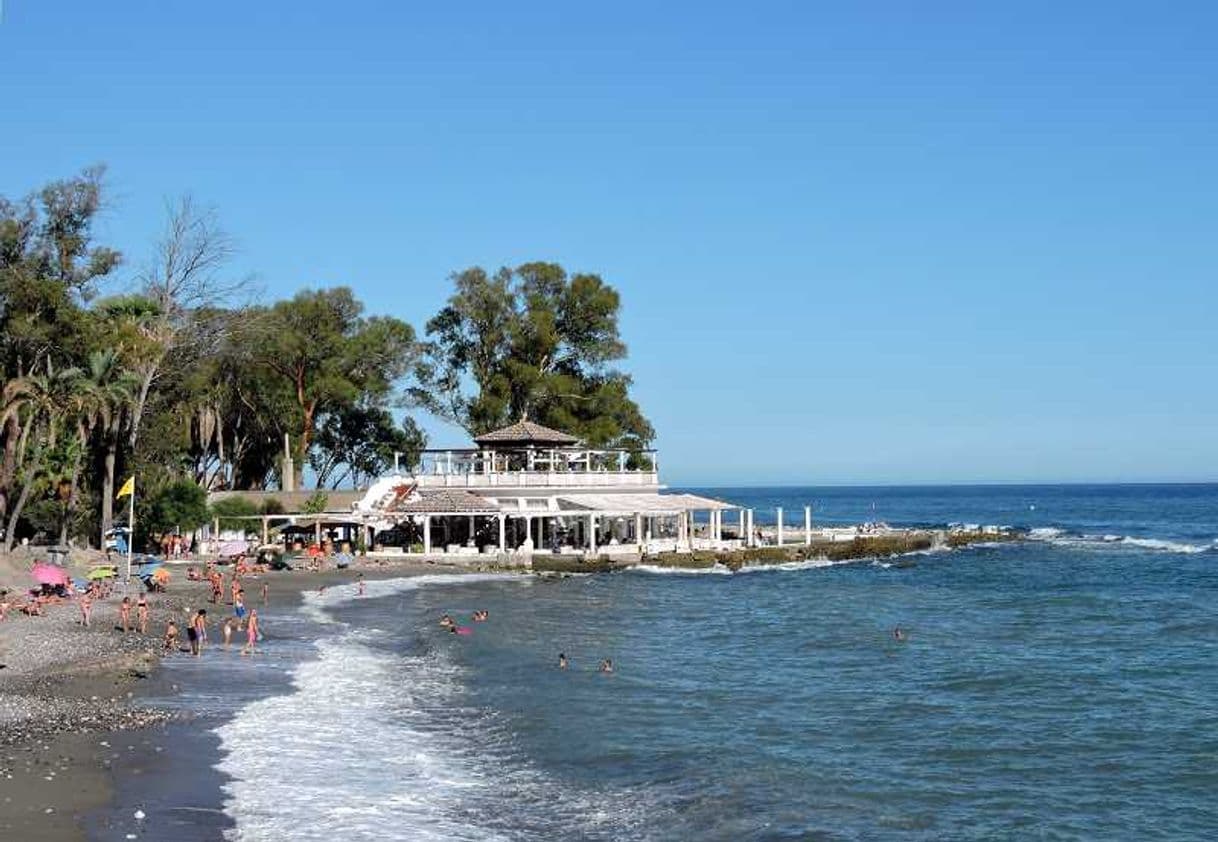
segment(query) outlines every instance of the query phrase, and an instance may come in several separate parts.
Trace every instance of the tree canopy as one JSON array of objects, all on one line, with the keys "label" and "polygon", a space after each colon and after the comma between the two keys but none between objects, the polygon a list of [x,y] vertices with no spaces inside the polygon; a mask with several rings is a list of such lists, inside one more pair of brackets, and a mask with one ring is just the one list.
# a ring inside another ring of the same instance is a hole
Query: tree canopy
[{"label": "tree canopy", "polygon": [[[413,470],[428,438],[409,408],[457,422],[475,435],[524,417],[574,433],[594,445],[646,446],[654,434],[630,393],[631,378],[619,368],[627,352],[619,333],[619,293],[595,274],[570,274],[558,264],[535,262],[490,273],[476,266],[452,275],[453,294],[426,326],[426,341],[419,342],[411,325],[390,315],[370,314],[349,286],[303,290],[290,297],[251,304],[248,280],[230,274],[235,242],[221,227],[217,212],[186,196],[166,204],[164,227],[129,273],[119,252],[94,240],[98,221],[107,204],[103,168],[96,167],[12,201],[0,196],[0,528],[5,549],[24,536],[49,541],[85,540],[98,546],[113,523],[127,516],[114,497],[118,480],[136,474],[141,538],[158,529],[191,529],[205,521],[207,491],[262,490],[280,486],[285,437],[290,441],[298,489],[311,480],[320,506],[326,489],[366,485],[398,464]],[[234,501],[214,511],[228,524],[247,511]]]},{"label": "tree canopy", "polygon": [[524,418],[570,432],[595,445],[646,446],[655,432],[629,393],[631,377],[612,366],[627,354],[618,329],[619,294],[596,274],[569,274],[558,264],[535,262],[489,274],[478,266],[452,275],[455,290],[444,308],[427,323],[424,355],[416,369],[417,384],[410,391],[417,404],[464,427],[473,436]]}]

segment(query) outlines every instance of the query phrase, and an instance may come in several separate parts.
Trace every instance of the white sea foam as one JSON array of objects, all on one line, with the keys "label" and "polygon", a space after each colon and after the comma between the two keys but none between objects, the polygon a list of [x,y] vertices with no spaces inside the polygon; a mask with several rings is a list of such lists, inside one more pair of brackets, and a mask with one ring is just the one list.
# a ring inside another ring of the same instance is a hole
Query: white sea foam
[{"label": "white sea foam", "polygon": [[[495,840],[513,838],[511,811],[520,811],[523,826],[542,827],[549,821],[568,821],[587,828],[602,823],[629,833],[641,819],[647,801],[637,793],[580,793],[548,779],[515,750],[512,737],[497,715],[467,702],[463,670],[448,657],[443,646],[416,654],[397,652],[390,632],[341,624],[333,634],[316,641],[317,659],[298,664],[292,672],[293,693],[258,700],[242,708],[231,721],[216,730],[224,756],[217,767],[232,779],[225,786],[225,809],[237,825],[226,837],[234,842],[293,840]],[[434,585],[499,580],[531,584],[534,578],[508,574],[469,574],[366,581],[366,596],[372,598]],[[342,585],[304,595],[302,615],[336,626],[325,609],[359,598],[357,585]]]},{"label": "white sea foam", "polygon": [[1038,528],[1030,530],[1028,538],[1061,546],[1078,548],[1123,546],[1159,552],[1187,554],[1196,554],[1218,549],[1218,541],[1208,545],[1204,545],[1158,538],[1149,538],[1108,534],[1074,534],[1058,528]]},{"label": "white sea foam", "polygon": [[717,563],[711,567],[699,568],[684,568],[642,564],[631,566],[629,570],[647,574],[664,575],[731,575],[732,571],[726,566]]}]

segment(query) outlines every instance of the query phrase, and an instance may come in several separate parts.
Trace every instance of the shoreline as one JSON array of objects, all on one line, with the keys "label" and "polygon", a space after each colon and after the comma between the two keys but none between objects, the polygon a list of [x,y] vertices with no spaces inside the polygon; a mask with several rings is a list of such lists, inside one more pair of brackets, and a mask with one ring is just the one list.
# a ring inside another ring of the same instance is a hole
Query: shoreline
[{"label": "shoreline", "polygon": [[[47,617],[12,619],[0,625],[0,641],[6,654],[23,635],[27,640],[49,630],[67,649],[67,660],[49,654],[50,646],[15,675],[0,670],[0,715],[0,749],[0,778],[5,784],[0,804],[0,836],[52,842],[115,838],[115,832],[190,840],[219,839],[233,824],[224,810],[226,776],[216,768],[223,755],[214,731],[232,715],[194,714],[164,703],[189,689],[209,688],[215,680],[205,667],[200,676],[161,669],[160,635],[170,615],[182,620],[194,607],[209,607],[212,629],[228,605],[210,606],[206,583],[182,581],[152,605],[149,636],[122,635],[111,629],[118,605],[113,597],[95,608],[93,629],[80,628],[75,605],[60,606]],[[894,545],[891,539],[866,538],[833,544],[791,545],[721,553],[660,554],[625,563],[577,562],[536,554],[532,571],[516,568],[521,575],[560,575],[573,572],[609,572],[637,565],[696,570],[717,567],[730,569],[777,567],[817,557],[841,564],[925,549],[933,544],[928,533],[917,533]],[[478,567],[413,560],[360,562],[344,570],[271,572],[247,577],[252,602],[266,623],[297,611],[307,591],[352,582],[361,572],[367,580],[405,578],[441,573],[477,573]],[[263,608],[257,591],[264,580],[270,584],[270,604]],[[259,689],[258,699],[277,694],[273,679]],[[943,548],[959,549],[972,541],[955,540]],[[23,718],[12,710],[23,703],[29,706]],[[140,822],[133,818],[137,808],[147,817]],[[968,537],[991,541],[993,533]],[[44,674],[53,664],[62,674]]]},{"label": "shoreline", "polygon": [[[114,839],[116,829],[152,838],[217,839],[232,824],[223,810],[223,774],[214,768],[222,755],[214,731],[223,717],[195,716],[162,703],[181,694],[186,684],[210,686],[206,668],[199,677],[168,673],[162,666],[161,635],[170,616],[181,621],[194,607],[208,607],[213,633],[218,638],[217,620],[228,605],[211,606],[207,584],[181,579],[150,605],[149,635],[116,631],[118,595],[95,605],[91,628],[80,627],[77,605],[55,605],[44,617],[10,617],[0,624],[0,662],[14,662],[0,672],[0,837],[43,842],[82,842],[89,839]],[[251,597],[264,622],[296,612],[308,590],[352,582],[360,572],[368,580],[475,571],[450,565],[416,563],[355,565],[344,570],[274,572],[246,577]],[[264,579],[270,584],[270,604],[263,608],[257,591]],[[133,818],[137,808],[147,816],[140,822]],[[168,657],[190,658],[187,652]]]}]

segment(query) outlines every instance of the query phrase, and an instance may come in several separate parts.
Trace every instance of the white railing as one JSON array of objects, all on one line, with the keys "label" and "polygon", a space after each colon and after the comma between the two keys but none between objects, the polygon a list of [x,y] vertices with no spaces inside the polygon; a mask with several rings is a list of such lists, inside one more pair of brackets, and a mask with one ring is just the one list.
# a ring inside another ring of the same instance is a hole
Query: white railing
[{"label": "white railing", "polygon": [[599,450],[566,448],[497,450],[488,448],[484,450],[428,450],[421,453],[418,467],[415,472],[417,476],[456,476],[477,475],[481,476],[535,474],[549,475],[558,474],[655,474],[658,470],[658,458],[654,451]]},{"label": "white railing", "polygon": [[414,477],[420,488],[456,488],[475,489],[498,488],[614,488],[658,485],[658,474],[653,471],[636,471],[614,472],[603,471],[583,472],[518,472],[482,474],[476,473],[447,473],[431,474],[419,473]]}]

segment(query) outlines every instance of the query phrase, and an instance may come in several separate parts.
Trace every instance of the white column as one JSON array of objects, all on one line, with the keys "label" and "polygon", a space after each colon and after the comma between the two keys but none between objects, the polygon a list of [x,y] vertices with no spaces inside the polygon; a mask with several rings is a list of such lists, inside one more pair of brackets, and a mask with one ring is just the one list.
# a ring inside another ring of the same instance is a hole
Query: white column
[{"label": "white column", "polygon": [[423,525],[423,536],[424,554],[430,554],[432,550],[431,545],[431,515],[425,515]]},{"label": "white column", "polygon": [[783,540],[784,524],[783,522],[784,516],[782,507],[777,507],[777,542],[778,546],[782,546]]},{"label": "white column", "polygon": [[595,556],[597,549],[597,516],[594,514],[589,516],[589,546],[591,554]]},{"label": "white column", "polygon": [[722,510],[715,510],[715,532],[714,537],[717,542],[722,540],[722,534],[723,514]]},{"label": "white column", "polygon": [[525,531],[526,533],[525,538],[526,542],[532,542],[532,531],[531,524],[532,518],[526,515],[524,519],[525,525]]},{"label": "white column", "polygon": [[475,516],[469,516],[469,542],[474,544],[476,547],[476,520]]},{"label": "white column", "polygon": [[811,534],[812,523],[811,510],[811,506],[805,506],[804,515],[804,541],[805,545],[810,545],[812,541]]},{"label": "white column", "polygon": [[746,512],[743,508],[739,510],[739,537],[745,541],[745,547],[749,545],[747,538],[748,534],[746,527]]},{"label": "white column", "polygon": [[754,530],[754,513],[751,508],[746,511],[745,523],[746,521],[746,546],[751,548],[756,546]]},{"label": "white column", "polygon": [[634,537],[636,545],[642,546],[644,541],[643,534],[643,519],[641,513],[635,513],[635,530]]},{"label": "white column", "polygon": [[506,516],[502,513],[498,515],[498,526],[499,552],[503,554],[506,550]]}]

